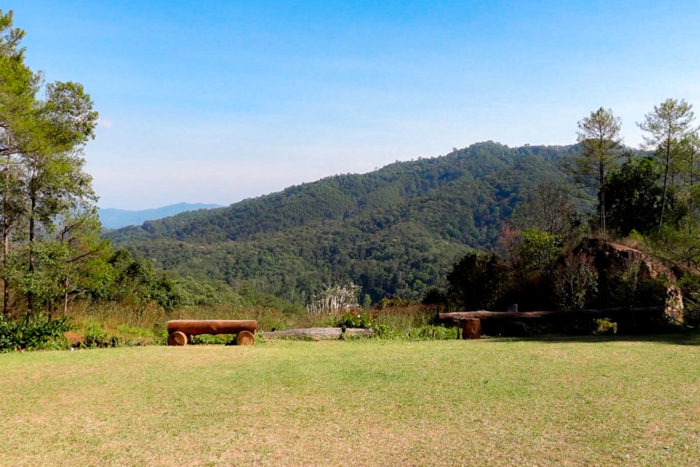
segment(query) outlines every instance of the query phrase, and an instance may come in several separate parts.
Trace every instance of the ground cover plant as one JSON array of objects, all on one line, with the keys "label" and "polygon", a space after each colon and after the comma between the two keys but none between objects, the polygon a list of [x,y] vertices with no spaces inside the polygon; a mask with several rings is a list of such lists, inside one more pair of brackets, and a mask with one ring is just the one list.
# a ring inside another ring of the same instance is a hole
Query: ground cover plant
[{"label": "ground cover plant", "polygon": [[270,342],[248,347],[213,346],[124,348],[68,352],[35,352],[0,354],[0,372],[3,376],[1,406],[4,436],[0,440],[0,459],[12,465],[123,464],[169,465],[182,462],[198,465],[253,463],[288,464],[376,464],[661,465],[697,465],[700,461],[700,340],[696,334],[625,339],[616,336],[534,340],[428,341]]}]

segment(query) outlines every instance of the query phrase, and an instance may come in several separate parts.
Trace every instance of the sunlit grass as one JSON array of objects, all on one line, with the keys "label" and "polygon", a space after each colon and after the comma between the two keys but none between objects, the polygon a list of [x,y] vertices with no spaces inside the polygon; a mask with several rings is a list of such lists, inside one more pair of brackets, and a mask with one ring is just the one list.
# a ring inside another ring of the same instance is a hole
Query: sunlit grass
[{"label": "sunlit grass", "polygon": [[0,463],[12,465],[138,464],[232,464],[236,463],[307,464],[627,464],[699,465],[700,459],[700,339],[682,336],[647,340],[625,340],[618,338],[584,338],[559,341],[505,340],[408,342],[378,340],[321,343],[277,342],[247,347],[204,346],[127,348],[66,352],[32,352],[0,355],[2,434],[0,441]]}]

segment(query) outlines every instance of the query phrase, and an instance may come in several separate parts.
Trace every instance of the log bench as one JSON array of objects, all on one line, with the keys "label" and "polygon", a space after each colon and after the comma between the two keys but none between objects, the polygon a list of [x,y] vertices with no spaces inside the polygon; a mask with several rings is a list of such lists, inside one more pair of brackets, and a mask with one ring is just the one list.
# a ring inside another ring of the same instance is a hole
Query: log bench
[{"label": "log bench", "polygon": [[171,320],[167,322],[168,340],[168,345],[184,346],[191,342],[191,336],[203,334],[236,334],[235,341],[237,345],[253,345],[255,340],[254,335],[257,328],[257,320]]},{"label": "log bench", "polygon": [[647,307],[619,307],[599,309],[586,309],[562,311],[527,311],[523,312],[513,311],[498,312],[482,310],[478,311],[453,312],[439,313],[438,318],[442,321],[455,323],[458,327],[458,339],[461,331],[462,339],[479,339],[481,334],[482,322],[493,320],[503,322],[522,322],[530,320],[545,320],[556,323],[569,323],[575,320],[589,320],[607,318],[620,322],[626,332],[638,330],[645,326],[649,327],[664,317],[664,306],[649,306]]}]

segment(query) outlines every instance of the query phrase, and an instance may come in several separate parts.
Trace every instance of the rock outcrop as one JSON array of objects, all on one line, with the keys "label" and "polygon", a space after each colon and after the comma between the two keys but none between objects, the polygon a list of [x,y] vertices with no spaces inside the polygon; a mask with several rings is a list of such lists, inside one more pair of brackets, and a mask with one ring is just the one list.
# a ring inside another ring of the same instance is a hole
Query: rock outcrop
[{"label": "rock outcrop", "polygon": [[[614,303],[624,298],[632,298],[638,300],[658,301],[658,303],[626,303],[642,306],[664,305],[666,318],[673,323],[681,323],[683,319],[683,297],[680,289],[677,285],[677,278],[673,270],[662,261],[636,248],[618,242],[614,242],[601,239],[587,239],[578,247],[578,251],[590,257],[598,274],[599,292],[601,300]],[[621,294],[628,294],[630,297],[620,297]]]}]

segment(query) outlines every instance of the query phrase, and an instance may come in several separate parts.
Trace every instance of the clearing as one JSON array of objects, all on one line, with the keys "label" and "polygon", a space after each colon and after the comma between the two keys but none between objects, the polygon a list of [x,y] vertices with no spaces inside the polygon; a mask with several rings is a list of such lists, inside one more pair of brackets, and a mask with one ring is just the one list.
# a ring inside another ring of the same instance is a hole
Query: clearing
[{"label": "clearing", "polygon": [[126,348],[67,352],[35,352],[0,354],[2,437],[0,441],[0,463],[12,465],[180,464],[437,464],[635,464],[700,465],[700,336],[552,338],[548,339],[408,342],[380,340],[337,342],[300,342],[278,341],[238,347],[207,346]]}]

